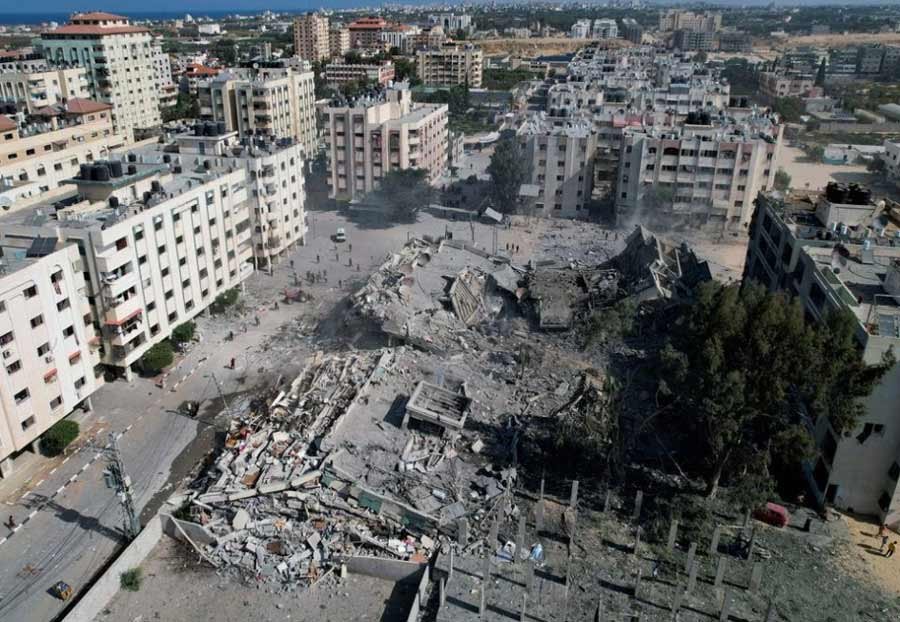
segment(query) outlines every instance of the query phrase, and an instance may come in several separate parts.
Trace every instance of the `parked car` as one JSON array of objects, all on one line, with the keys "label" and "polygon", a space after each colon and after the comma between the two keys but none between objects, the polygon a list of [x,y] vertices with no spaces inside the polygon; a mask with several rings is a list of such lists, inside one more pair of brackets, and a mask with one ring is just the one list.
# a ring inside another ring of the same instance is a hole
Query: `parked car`
[{"label": "parked car", "polygon": [[347,239],[346,233],[344,227],[339,227],[332,239],[336,242],[345,242]]},{"label": "parked car", "polygon": [[790,521],[790,515],[787,509],[780,505],[771,502],[767,502],[764,508],[759,508],[753,512],[753,517],[762,522],[778,527],[786,527]]}]

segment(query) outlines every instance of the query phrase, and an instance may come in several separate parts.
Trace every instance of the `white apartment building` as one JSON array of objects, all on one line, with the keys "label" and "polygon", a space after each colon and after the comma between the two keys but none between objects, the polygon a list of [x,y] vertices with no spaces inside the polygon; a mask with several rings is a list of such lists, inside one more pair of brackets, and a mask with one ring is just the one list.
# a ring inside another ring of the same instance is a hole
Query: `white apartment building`
[{"label": "white apartment building", "polygon": [[437,14],[429,15],[429,22],[440,26],[445,33],[450,33],[451,36],[459,30],[469,33],[474,30],[475,26],[470,15],[446,13],[444,14]]},{"label": "white apartment building", "polygon": [[[308,13],[294,18],[293,27],[294,55],[308,61],[315,62],[328,59],[331,55],[329,40],[329,18],[325,15],[314,13]],[[347,35],[349,40],[349,31]]]},{"label": "white apartment building", "polygon": [[79,406],[90,409],[90,395],[104,383],[99,351],[100,340],[95,331],[77,246],[62,245],[51,237],[28,241],[22,248],[4,247],[0,263],[0,352],[2,363],[0,376],[0,476],[7,477],[14,469],[14,458],[26,448],[36,449],[35,443],[44,432]]},{"label": "white apartment building", "polygon": [[68,99],[65,104],[56,104],[44,108],[29,117],[29,121],[20,125],[4,115],[0,115],[0,204],[4,211],[17,209],[27,198],[35,197],[58,188],[63,182],[78,174],[81,165],[105,158],[111,150],[123,146],[126,140],[113,132],[110,105],[82,99]]},{"label": "white apartment building", "polygon": [[759,87],[760,93],[770,98],[795,97],[808,97],[815,87],[815,80],[813,75],[796,72],[760,72],[759,77]]},{"label": "white apartment building", "polygon": [[592,28],[592,37],[595,39],[614,39],[618,37],[618,26],[615,19],[604,18],[594,20]]},{"label": "white apartment building", "polygon": [[239,132],[242,136],[250,134],[292,139],[300,144],[308,158],[315,153],[317,144],[316,131],[314,76],[313,71],[301,71],[277,62],[267,63],[255,63],[253,68],[229,69],[212,80],[197,83],[201,119],[224,122],[227,130]]},{"label": "white apartment building", "polygon": [[418,78],[427,86],[454,86],[467,84],[471,88],[480,88],[482,84],[483,62],[482,50],[478,47],[471,44],[460,45],[453,43],[447,43],[435,49],[418,50],[416,54]]},{"label": "white apartment building", "polygon": [[689,116],[684,125],[677,127],[643,127],[629,128],[624,132],[616,192],[616,209],[618,218],[644,217],[680,221],[690,225],[743,230],[748,227],[753,211],[753,202],[759,192],[773,187],[784,126],[768,116],[752,116],[739,123],[714,123],[709,116],[697,113],[696,117]]},{"label": "white apartment building", "polygon": [[361,98],[347,105],[331,105],[325,109],[326,143],[330,197],[342,200],[356,199],[378,188],[381,179],[392,170],[421,169],[428,171],[428,178],[432,182],[445,173],[448,166],[448,106],[443,104],[413,104],[407,85],[401,84],[388,89],[375,98]]},{"label": "white apartment building", "polygon": [[391,61],[385,61],[378,63],[358,63],[332,62],[325,66],[325,81],[332,86],[338,86],[350,82],[358,81],[371,82],[386,85],[395,78],[395,67]]},{"label": "white apartment building", "polygon": [[[900,235],[900,211],[895,207],[883,209],[873,205],[869,190],[830,184],[822,194],[805,192],[794,195],[761,194],[751,228],[744,275],[774,290],[781,290],[798,297],[809,321],[820,322],[830,311],[848,310],[858,321],[856,333],[863,359],[868,364],[880,364],[885,351],[900,352],[900,247],[894,243]],[[855,429],[836,431],[826,418],[809,411],[805,421],[817,442],[818,454],[806,467],[806,476],[817,502],[850,512],[877,516],[880,521],[895,529],[900,525],[900,409],[900,364],[894,364],[864,403],[864,413]]]},{"label": "white apartment building", "polygon": [[593,172],[593,161],[597,143],[590,121],[576,119],[553,123],[542,115],[536,115],[527,119],[518,130],[518,138],[530,170],[530,183],[538,188],[537,196],[531,206],[535,215],[551,217],[576,218],[587,217],[587,208],[591,195]]},{"label": "white apartment building", "polygon": [[588,19],[580,19],[571,27],[570,32],[571,38],[580,39],[585,39],[590,38],[592,30],[592,22]]},{"label": "white apartment building", "polygon": [[250,209],[251,203],[247,171],[242,167],[186,169],[175,163],[143,163],[139,154],[129,154],[127,161],[93,164],[71,181],[78,195],[57,204],[9,214],[0,219],[0,246],[28,245],[37,237],[53,237],[63,244],[76,243],[82,256],[82,269],[91,279],[86,283],[94,320],[102,342],[100,363],[117,369],[129,379],[141,356],[153,345],[168,337],[174,328],[198,315],[222,292],[238,285],[253,272]]},{"label": "white apartment building", "polygon": [[161,39],[154,39],[151,43],[151,52],[153,71],[155,84],[160,89],[174,85],[171,61],[169,54],[163,51]]},{"label": "white apartment building", "polygon": [[0,101],[16,104],[18,110],[29,114],[40,108],[71,98],[85,99],[90,97],[86,70],[82,67],[71,67],[69,68],[47,68],[39,71],[29,72],[22,71],[0,72]]},{"label": "white apartment building", "polygon": [[659,24],[659,30],[663,32],[668,32],[682,30],[696,32],[718,32],[721,28],[722,14],[717,12],[694,13],[694,12],[677,9],[672,9],[660,13]]},{"label": "white apartment building", "polygon": [[399,49],[401,53],[406,54],[411,53],[415,50],[416,42],[421,34],[421,27],[404,24],[395,24],[388,27],[380,33],[381,40],[384,44],[385,49],[389,50],[393,48]]},{"label": "white apartment building", "polygon": [[221,124],[196,124],[192,133],[175,135],[170,143],[151,146],[142,151],[145,161],[155,160],[160,162],[177,157],[181,167],[205,167],[208,161],[212,168],[226,169],[242,167],[247,173],[247,184],[249,189],[254,263],[257,269],[272,268],[291,248],[304,243],[307,231],[305,206],[306,198],[304,182],[304,149],[290,139],[276,139],[268,137],[241,137],[235,132],[220,132]]},{"label": "white apartment building", "polygon": [[883,144],[885,152],[882,158],[885,165],[885,172],[889,180],[900,187],[900,142],[885,140]]}]

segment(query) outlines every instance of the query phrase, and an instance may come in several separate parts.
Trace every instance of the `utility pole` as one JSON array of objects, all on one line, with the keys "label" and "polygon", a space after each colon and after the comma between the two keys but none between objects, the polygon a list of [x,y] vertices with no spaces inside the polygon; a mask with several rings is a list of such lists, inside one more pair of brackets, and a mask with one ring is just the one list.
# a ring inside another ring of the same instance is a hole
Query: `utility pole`
[{"label": "utility pole", "polygon": [[105,452],[108,462],[107,468],[104,472],[104,477],[109,488],[114,488],[121,504],[123,512],[123,531],[127,540],[131,541],[140,533],[141,529],[139,518],[136,514],[130,477],[126,473],[123,461],[118,447],[116,434],[110,431],[109,438],[109,444]]},{"label": "utility pole", "polygon": [[225,397],[219,382],[215,374],[211,373],[212,379],[216,387],[219,397],[224,405],[225,409],[230,417],[230,408]]}]

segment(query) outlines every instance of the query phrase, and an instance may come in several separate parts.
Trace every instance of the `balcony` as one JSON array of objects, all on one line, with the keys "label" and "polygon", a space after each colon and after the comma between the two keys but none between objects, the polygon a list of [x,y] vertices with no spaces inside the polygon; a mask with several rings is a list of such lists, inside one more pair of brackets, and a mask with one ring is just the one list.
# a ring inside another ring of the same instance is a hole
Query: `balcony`
[{"label": "balcony", "polygon": [[111,297],[117,297],[128,289],[137,284],[138,280],[136,272],[132,271],[119,276],[114,273],[101,273],[101,292],[104,296]]},{"label": "balcony", "polygon": [[139,316],[143,310],[139,295],[134,295],[126,300],[120,299],[113,299],[114,304],[108,307],[104,316],[104,324],[111,326],[120,326]]}]

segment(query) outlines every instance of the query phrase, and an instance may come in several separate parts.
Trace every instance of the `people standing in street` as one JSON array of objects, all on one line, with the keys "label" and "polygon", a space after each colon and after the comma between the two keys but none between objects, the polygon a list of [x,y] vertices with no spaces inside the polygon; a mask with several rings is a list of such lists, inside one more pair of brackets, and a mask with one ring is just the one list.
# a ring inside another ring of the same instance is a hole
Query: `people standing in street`
[{"label": "people standing in street", "polygon": [[230,360],[230,367],[232,370],[235,369],[235,364],[236,362],[234,357],[233,356]]},{"label": "people standing in street", "polygon": [[896,541],[891,541],[887,548],[887,552],[885,553],[885,557],[889,558],[893,556],[897,547],[897,545]]},{"label": "people standing in street", "polygon": [[881,538],[881,542],[879,550],[881,552],[883,552],[888,542],[888,537],[885,533]]}]

